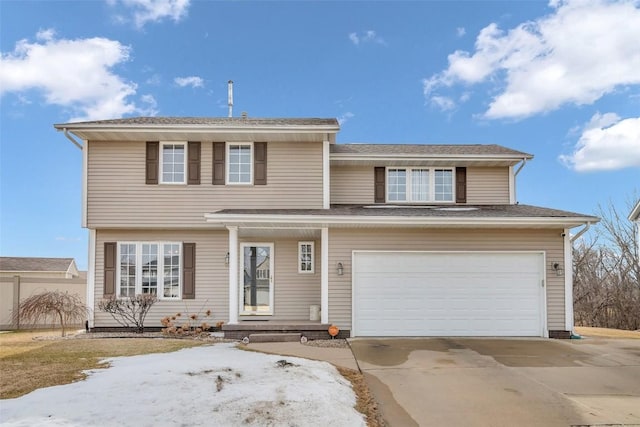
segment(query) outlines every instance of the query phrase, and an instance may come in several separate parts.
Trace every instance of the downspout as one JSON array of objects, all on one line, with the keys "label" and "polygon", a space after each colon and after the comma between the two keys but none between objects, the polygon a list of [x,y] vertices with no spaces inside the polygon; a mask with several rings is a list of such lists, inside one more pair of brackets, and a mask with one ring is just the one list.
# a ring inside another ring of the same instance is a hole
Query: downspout
[{"label": "downspout", "polygon": [[516,177],[526,164],[527,160],[528,159],[524,158],[523,157],[521,165],[518,168],[514,173],[514,178]]},{"label": "downspout", "polygon": [[586,226],[575,235],[571,237],[570,242],[572,243],[585,233],[587,231],[588,231],[591,225],[591,222],[588,222],[584,225]]},{"label": "downspout", "polygon": [[67,128],[64,128],[63,131],[65,136],[75,145],[81,150],[83,150],[83,146],[76,140],[72,137]]},{"label": "downspout", "polygon": [[[509,177],[510,195],[510,204],[517,204],[516,179],[517,176],[526,164],[527,159],[523,157],[522,162],[515,172]],[[513,166],[509,166],[510,172],[511,172]]]},{"label": "downspout", "polygon": [[[565,249],[567,257],[565,257],[565,263],[566,269],[569,262],[573,263],[573,256],[572,252],[573,244],[576,240],[589,230],[592,222],[587,222],[584,227],[575,235],[569,238],[569,243],[570,247]],[[573,307],[571,307],[571,326],[572,328],[570,338],[573,339],[581,339],[581,336],[575,332],[574,326],[573,311]],[[572,290],[573,284],[573,274],[569,272],[570,284],[565,283],[565,286],[570,285]],[[571,299],[573,299],[573,294],[571,291]],[[573,268],[572,264],[570,268]],[[568,233],[568,229],[566,232]]]}]

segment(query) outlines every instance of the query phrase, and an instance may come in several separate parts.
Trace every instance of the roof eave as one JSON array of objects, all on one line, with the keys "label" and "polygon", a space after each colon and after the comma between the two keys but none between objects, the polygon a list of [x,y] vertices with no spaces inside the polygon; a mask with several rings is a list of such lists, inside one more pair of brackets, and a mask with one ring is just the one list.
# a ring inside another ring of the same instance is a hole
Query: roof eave
[{"label": "roof eave", "polygon": [[640,221],[640,199],[636,204],[635,206],[628,217],[629,220],[632,221]]},{"label": "roof eave", "polygon": [[298,226],[305,224],[311,224],[345,226],[351,225],[358,226],[366,225],[371,226],[397,226],[410,227],[414,226],[435,227],[495,227],[499,226],[526,227],[545,227],[571,228],[590,223],[596,223],[600,220],[595,217],[507,217],[495,217],[473,218],[390,216],[335,215],[280,215],[258,214],[230,214],[208,213],[205,217],[207,223],[228,224],[272,224]]},{"label": "roof eave", "polygon": [[61,131],[66,130],[73,132],[79,131],[90,132],[155,132],[159,131],[170,132],[209,132],[218,131],[225,132],[250,133],[263,132],[267,133],[271,132],[284,133],[296,132],[325,133],[336,133],[340,130],[339,125],[273,125],[239,126],[230,125],[176,124],[167,125],[159,124],[155,125],[143,124],[121,124],[117,125],[109,124],[102,125],[90,124],[78,124],[69,123],[65,124],[54,124],[54,128]]}]

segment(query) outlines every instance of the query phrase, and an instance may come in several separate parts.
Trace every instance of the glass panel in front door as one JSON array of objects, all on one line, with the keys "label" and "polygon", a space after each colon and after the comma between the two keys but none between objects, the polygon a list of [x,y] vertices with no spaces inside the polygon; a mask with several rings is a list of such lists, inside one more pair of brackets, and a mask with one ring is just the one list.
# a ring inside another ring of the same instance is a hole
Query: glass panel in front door
[{"label": "glass panel in front door", "polygon": [[271,248],[268,246],[245,246],[243,249],[243,307],[245,312],[266,313],[271,311],[270,303],[271,275]]}]

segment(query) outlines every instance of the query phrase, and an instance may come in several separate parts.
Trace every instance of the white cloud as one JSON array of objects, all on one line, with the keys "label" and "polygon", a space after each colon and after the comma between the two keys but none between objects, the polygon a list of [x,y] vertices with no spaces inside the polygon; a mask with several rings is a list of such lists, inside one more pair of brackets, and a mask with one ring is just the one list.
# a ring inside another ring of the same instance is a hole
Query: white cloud
[{"label": "white cloud", "polygon": [[[109,0],[108,3],[112,6],[118,5],[119,3],[133,11],[133,21],[136,27],[140,29],[150,22],[154,23],[163,21],[166,18],[173,20],[174,22],[178,22],[187,15],[190,4],[190,0]],[[126,23],[128,19],[121,15],[115,15],[117,22]]]},{"label": "white cloud", "polygon": [[463,27],[460,27],[456,28],[456,33],[458,37],[463,37],[466,33],[466,29]]},{"label": "white cloud", "polygon": [[586,125],[571,155],[561,155],[560,160],[567,166],[577,171],[596,171],[620,169],[630,167],[640,167],[640,117],[623,119],[614,113],[601,114],[596,113]]},{"label": "white cloud", "polygon": [[190,76],[186,77],[177,77],[173,80],[178,86],[183,87],[190,86],[194,88],[201,87],[205,86],[204,85],[204,81],[201,77],[195,76]]},{"label": "white cloud", "polygon": [[349,34],[348,36],[351,42],[356,46],[362,43],[374,43],[386,46],[387,44],[385,40],[381,37],[377,35],[377,33],[373,30],[369,30],[359,34],[355,32]]},{"label": "white cloud", "polygon": [[442,111],[451,111],[456,107],[456,103],[451,98],[443,96],[433,96],[430,100],[432,105],[436,107]]},{"label": "white cloud", "polygon": [[99,37],[73,40],[56,38],[52,30],[39,31],[36,36],[39,42],[31,42],[25,39],[18,41],[13,52],[3,53],[0,60],[0,95],[15,93],[24,98],[25,92],[35,90],[43,93],[46,104],[61,106],[70,109],[75,116],[72,120],[87,120],[115,118],[138,111],[137,105],[130,99],[136,93],[137,85],[112,72],[113,67],[129,60],[130,48],[121,44],[117,41]]},{"label": "white cloud", "polygon": [[490,82],[499,93],[493,99],[484,115],[488,119],[505,118],[521,118],[554,110],[565,104],[585,105],[591,103],[622,86],[640,84],[640,11],[637,0],[625,0],[614,2],[603,0],[554,0],[549,3],[554,12],[537,20],[523,23],[507,31],[501,30],[495,22],[481,30],[475,41],[475,52],[457,51],[448,56],[448,69],[423,80],[423,92],[428,99],[438,90],[460,83],[467,85]]},{"label": "white cloud", "polygon": [[341,126],[356,115],[350,112],[346,112],[336,119],[337,120],[340,126]]}]

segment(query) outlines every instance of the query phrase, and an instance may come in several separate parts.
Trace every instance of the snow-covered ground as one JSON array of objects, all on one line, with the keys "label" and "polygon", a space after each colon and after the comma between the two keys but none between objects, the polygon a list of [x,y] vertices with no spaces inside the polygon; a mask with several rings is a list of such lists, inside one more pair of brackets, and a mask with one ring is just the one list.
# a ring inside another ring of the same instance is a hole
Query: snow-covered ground
[{"label": "snow-covered ground", "polygon": [[324,362],[238,350],[231,344],[217,344],[177,351],[173,353],[143,355],[108,359],[112,366],[108,369],[90,371],[86,380],[70,384],[40,389],[19,398],[0,401],[0,425],[6,426],[247,426],[365,426],[364,417],[354,409],[355,395],[348,380],[344,379],[332,365]]}]

